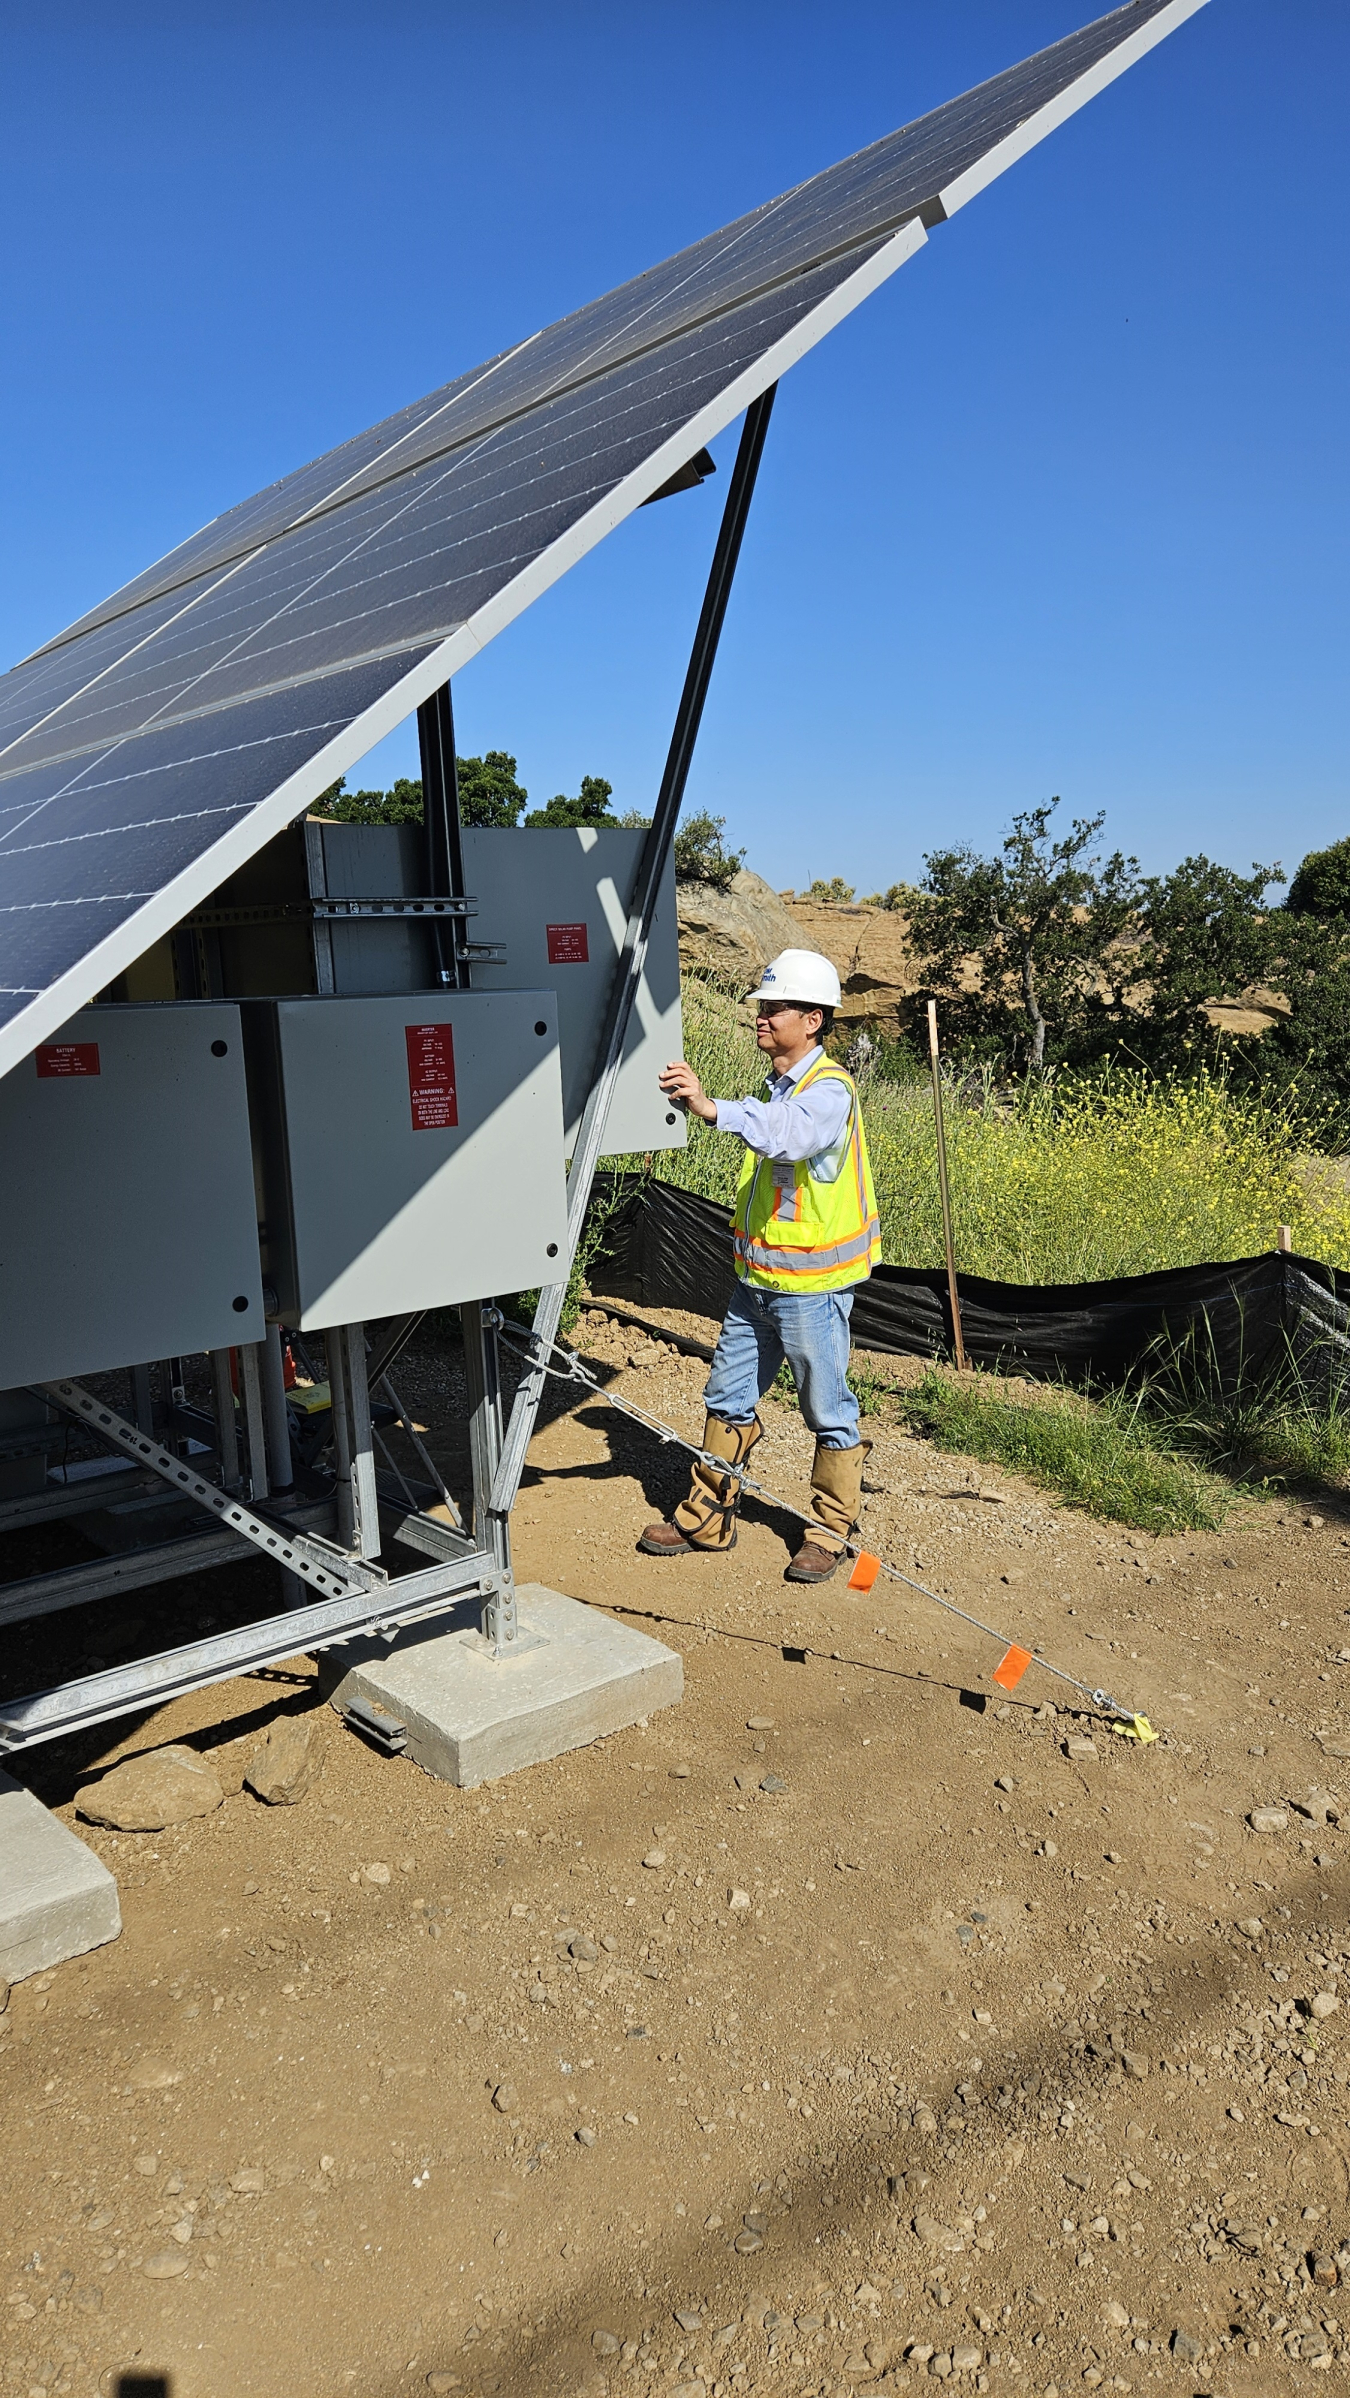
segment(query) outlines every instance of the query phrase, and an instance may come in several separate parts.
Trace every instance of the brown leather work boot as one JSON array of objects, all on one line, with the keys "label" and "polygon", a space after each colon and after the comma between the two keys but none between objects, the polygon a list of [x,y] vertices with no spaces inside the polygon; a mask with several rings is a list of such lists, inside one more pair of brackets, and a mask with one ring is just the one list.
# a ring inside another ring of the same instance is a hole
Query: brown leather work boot
[{"label": "brown leather work boot", "polygon": [[[689,1493],[678,1506],[670,1523],[649,1524],[636,1545],[642,1553],[659,1556],[728,1551],[736,1545],[735,1521],[739,1505],[741,1485],[735,1475],[718,1473],[701,1459],[694,1462]],[[757,1417],[745,1425],[731,1425],[713,1415],[706,1416],[702,1448],[733,1465],[742,1464],[763,1434]]]},{"label": "brown leather work boot", "polygon": [[862,1472],[873,1443],[865,1440],[850,1450],[828,1449],[817,1442],[812,1474],[812,1508],[820,1529],[812,1528],[785,1572],[785,1580],[818,1584],[832,1577],[844,1552],[843,1544],[853,1532],[861,1510]]}]

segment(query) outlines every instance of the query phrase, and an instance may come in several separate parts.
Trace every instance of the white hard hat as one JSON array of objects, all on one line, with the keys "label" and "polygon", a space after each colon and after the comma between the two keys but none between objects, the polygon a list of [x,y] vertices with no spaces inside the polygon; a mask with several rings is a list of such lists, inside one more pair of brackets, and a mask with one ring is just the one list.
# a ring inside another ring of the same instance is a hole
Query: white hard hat
[{"label": "white hard hat", "polygon": [[780,953],[763,969],[759,985],[746,996],[755,1000],[773,999],[806,1006],[837,1007],[842,999],[837,971],[828,958],[812,950],[792,948]]}]

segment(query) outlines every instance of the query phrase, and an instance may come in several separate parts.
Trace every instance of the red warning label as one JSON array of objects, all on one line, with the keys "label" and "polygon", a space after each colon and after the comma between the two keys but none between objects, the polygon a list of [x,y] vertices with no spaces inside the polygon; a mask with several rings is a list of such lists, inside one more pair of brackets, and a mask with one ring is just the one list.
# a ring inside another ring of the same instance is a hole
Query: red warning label
[{"label": "red warning label", "polygon": [[440,1129],[458,1126],[452,1027],[447,1023],[406,1025],[405,1029],[412,1122],[413,1129]]},{"label": "red warning label", "polygon": [[99,1076],[101,1072],[99,1045],[95,1042],[39,1045],[35,1052],[37,1078]]},{"label": "red warning label", "polygon": [[553,964],[589,963],[587,924],[582,923],[550,924],[546,926],[548,963]]}]

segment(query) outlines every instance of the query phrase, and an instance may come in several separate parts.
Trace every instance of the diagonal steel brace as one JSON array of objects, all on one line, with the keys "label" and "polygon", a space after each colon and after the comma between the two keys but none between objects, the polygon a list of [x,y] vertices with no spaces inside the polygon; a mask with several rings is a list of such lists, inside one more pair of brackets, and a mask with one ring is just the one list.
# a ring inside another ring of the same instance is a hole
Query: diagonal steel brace
[{"label": "diagonal steel brace", "polygon": [[199,1505],[327,1597],[377,1591],[387,1586],[389,1577],[379,1568],[312,1533],[285,1532],[212,1483],[75,1382],[64,1380],[38,1384],[33,1387],[66,1413],[89,1425],[100,1437],[158,1474],[182,1496]]}]

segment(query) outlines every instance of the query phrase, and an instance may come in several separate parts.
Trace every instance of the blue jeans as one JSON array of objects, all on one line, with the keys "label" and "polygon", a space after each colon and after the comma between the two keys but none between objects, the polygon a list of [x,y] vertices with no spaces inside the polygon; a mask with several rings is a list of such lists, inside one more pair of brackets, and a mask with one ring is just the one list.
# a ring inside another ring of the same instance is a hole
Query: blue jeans
[{"label": "blue jeans", "polygon": [[858,1403],[847,1382],[853,1289],[797,1294],[779,1293],[738,1281],[726,1314],[704,1394],[705,1410],[731,1424],[748,1423],[786,1358],[798,1392],[804,1421],[825,1448],[853,1449],[860,1443]]}]

